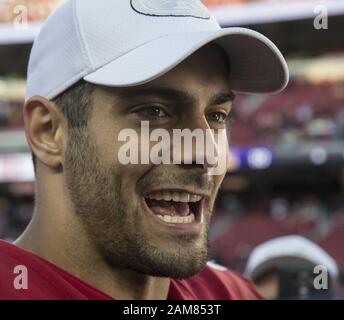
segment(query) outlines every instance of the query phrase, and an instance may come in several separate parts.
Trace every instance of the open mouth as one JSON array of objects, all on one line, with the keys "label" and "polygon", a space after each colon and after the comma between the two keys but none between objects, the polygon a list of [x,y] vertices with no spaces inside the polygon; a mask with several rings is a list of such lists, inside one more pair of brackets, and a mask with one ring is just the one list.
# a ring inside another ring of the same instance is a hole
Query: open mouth
[{"label": "open mouth", "polygon": [[179,224],[191,224],[197,222],[199,222],[201,218],[202,204],[203,197],[202,196],[186,192],[172,191],[160,191],[151,193],[145,196],[145,201],[148,207],[158,218],[166,223]]}]

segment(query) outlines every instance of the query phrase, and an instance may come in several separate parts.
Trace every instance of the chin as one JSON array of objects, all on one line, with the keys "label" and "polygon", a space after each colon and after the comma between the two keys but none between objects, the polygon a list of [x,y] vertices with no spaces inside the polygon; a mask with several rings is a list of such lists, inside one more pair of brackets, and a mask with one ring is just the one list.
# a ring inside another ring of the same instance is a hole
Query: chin
[{"label": "chin", "polygon": [[203,270],[206,264],[209,259],[208,250],[204,249],[194,249],[193,254],[190,254],[190,249],[184,251],[175,252],[171,252],[167,253],[166,250],[159,258],[151,256],[146,258],[146,264],[138,271],[145,274],[157,277],[166,277],[178,279],[186,279],[194,276]]},{"label": "chin", "polygon": [[180,268],[176,268],[169,266],[165,266],[159,269],[160,268],[149,268],[149,265],[147,272],[142,272],[142,269],[140,272],[150,276],[171,278],[181,280],[190,278],[196,275],[203,270],[206,265],[206,262],[203,263],[195,265],[188,265],[183,268],[179,267]]}]

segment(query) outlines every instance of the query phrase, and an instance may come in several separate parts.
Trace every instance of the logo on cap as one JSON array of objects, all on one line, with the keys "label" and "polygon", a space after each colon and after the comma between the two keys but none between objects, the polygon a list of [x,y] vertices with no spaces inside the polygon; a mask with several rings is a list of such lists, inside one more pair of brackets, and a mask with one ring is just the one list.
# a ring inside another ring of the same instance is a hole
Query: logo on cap
[{"label": "logo on cap", "polygon": [[210,15],[208,11],[200,1],[201,0],[131,0],[131,4],[133,9],[137,12],[145,15],[154,16],[169,16],[192,17],[204,19],[209,19]]}]

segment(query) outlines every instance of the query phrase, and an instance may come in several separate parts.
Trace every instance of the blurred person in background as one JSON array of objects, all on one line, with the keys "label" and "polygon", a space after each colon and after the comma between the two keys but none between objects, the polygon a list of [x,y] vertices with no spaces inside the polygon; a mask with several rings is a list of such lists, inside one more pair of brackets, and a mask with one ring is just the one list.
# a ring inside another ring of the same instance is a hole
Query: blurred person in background
[{"label": "blurred person in background", "polygon": [[[317,245],[304,237],[292,235],[276,238],[263,243],[255,248],[252,252],[248,260],[245,272],[245,275],[251,278],[256,285],[261,294],[267,299],[271,300],[282,299],[297,299],[301,300],[324,299],[335,299],[336,295],[335,293],[339,280],[339,271],[336,263],[333,258]],[[317,270],[316,266],[320,266],[327,272],[320,275],[320,269]],[[321,289],[316,287],[315,282],[325,286]],[[321,278],[315,279],[323,275],[326,283],[322,283]]]}]

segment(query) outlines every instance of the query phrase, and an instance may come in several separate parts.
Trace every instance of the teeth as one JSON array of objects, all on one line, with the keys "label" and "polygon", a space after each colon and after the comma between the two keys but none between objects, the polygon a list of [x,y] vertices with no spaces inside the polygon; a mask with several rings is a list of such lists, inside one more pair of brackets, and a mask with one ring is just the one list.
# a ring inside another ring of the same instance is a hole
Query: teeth
[{"label": "teeth", "polygon": [[202,198],[199,196],[195,195],[191,195],[190,198],[190,202],[197,202]]},{"label": "teeth", "polygon": [[158,217],[162,220],[169,223],[191,223],[195,221],[195,217],[194,214],[190,214],[190,215],[184,217],[178,216],[172,216],[164,215],[166,216],[158,215],[156,216]]},{"label": "teeth", "polygon": [[179,223],[179,217],[177,216],[173,216],[172,218],[171,216],[171,221],[169,222],[174,223]]},{"label": "teeth", "polygon": [[157,192],[148,196],[147,199],[162,200],[169,201],[173,200],[175,202],[197,202],[201,200],[202,198],[201,196],[188,193],[184,192],[173,192],[165,191],[163,192]]},{"label": "teeth", "polygon": [[155,199],[158,200],[163,200],[164,197],[163,194],[158,192],[157,194],[156,192]]},{"label": "teeth", "polygon": [[190,194],[184,193],[180,196],[180,201],[183,202],[189,202],[190,200]]},{"label": "teeth", "polygon": [[180,202],[180,194],[178,192],[174,192],[172,196],[172,200],[175,202]]},{"label": "teeth", "polygon": [[163,192],[163,200],[169,201],[173,199],[172,194],[169,192],[165,192],[167,191]]}]

